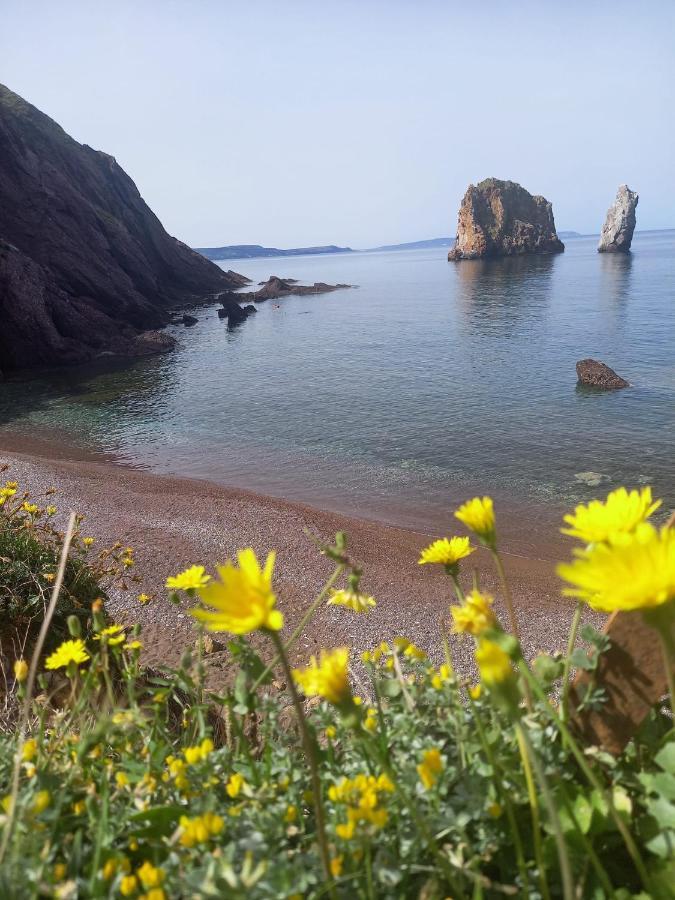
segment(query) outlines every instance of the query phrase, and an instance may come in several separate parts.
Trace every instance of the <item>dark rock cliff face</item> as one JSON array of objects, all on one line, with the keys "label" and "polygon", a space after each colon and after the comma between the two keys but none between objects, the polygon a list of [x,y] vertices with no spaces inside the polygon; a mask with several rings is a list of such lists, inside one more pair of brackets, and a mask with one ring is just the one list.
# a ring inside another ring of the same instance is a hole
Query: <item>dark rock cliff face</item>
[{"label": "dark rock cliff face", "polygon": [[489,178],[476,185],[469,185],[460,207],[456,243],[447,256],[449,260],[471,259],[517,255],[528,253],[554,253],[564,251],[564,245],[559,239],[556,233],[551,203],[541,196],[534,196],[515,182]]},{"label": "dark rock cliff face", "polygon": [[0,84],[0,324],[0,370],[86,361],[105,353],[124,356],[157,351],[171,345],[169,337],[143,336],[142,332],[168,323],[167,307],[193,299],[199,300],[246,283],[244,277],[224,271],[168,234],[141,197],[134,183],[111,156],[75,142],[58,124]]}]

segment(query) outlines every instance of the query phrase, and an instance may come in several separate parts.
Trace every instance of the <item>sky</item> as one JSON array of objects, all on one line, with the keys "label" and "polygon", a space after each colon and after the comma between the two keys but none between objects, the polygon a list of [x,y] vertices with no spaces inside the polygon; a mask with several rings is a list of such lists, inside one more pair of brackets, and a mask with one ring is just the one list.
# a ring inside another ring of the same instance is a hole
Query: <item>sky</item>
[{"label": "sky", "polygon": [[76,139],[114,155],[170,232],[195,247],[252,242],[281,248],[335,243],[358,248],[455,234],[459,204],[468,184],[490,176],[513,180],[552,201],[557,229],[596,234],[621,182],[639,192],[638,228],[675,227],[675,3],[670,0],[569,0],[565,2],[517,0],[238,0],[1,0],[0,81],[55,119]]}]

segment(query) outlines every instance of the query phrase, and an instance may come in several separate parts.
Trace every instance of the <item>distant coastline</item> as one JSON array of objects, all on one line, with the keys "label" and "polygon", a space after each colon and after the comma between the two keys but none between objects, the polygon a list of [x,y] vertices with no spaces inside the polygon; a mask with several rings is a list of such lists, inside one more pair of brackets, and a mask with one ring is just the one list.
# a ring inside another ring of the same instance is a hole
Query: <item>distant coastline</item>
[{"label": "distant coastline", "polygon": [[[430,239],[385,245],[361,249],[331,245],[284,249],[254,245],[230,245],[219,247],[193,248],[208,259],[214,261],[231,260],[235,259],[288,257],[314,255],[353,254],[381,252],[392,252],[421,249],[448,248],[454,245],[456,239],[448,236]],[[561,240],[598,237],[599,233],[582,233],[572,230],[556,231]],[[636,229],[636,234],[643,234],[673,230],[668,228],[658,229]]]}]

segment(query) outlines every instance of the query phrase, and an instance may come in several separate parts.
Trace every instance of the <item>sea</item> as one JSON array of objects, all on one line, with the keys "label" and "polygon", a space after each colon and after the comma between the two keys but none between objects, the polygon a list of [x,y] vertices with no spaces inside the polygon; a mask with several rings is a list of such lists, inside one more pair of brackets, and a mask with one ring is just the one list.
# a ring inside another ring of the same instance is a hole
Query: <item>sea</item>
[{"label": "sea", "polygon": [[[597,238],[568,238],[565,254],[449,263],[444,248],[280,258],[229,260],[223,264],[259,283],[271,275],[354,285],[350,289],[259,304],[257,313],[233,330],[217,316],[217,303],[197,308],[195,327],[170,326],[178,342],[175,351],[122,366],[78,368],[0,382],[0,446],[3,431],[58,439],[152,472],[196,477],[325,508],[421,528],[449,519],[455,503],[480,492],[521,509],[559,508],[604,495],[616,486],[651,486],[667,509],[675,506],[675,231],[637,232],[630,255],[597,254]],[[611,392],[588,390],[577,385],[575,363],[588,356],[605,362],[630,382],[630,388]]]}]

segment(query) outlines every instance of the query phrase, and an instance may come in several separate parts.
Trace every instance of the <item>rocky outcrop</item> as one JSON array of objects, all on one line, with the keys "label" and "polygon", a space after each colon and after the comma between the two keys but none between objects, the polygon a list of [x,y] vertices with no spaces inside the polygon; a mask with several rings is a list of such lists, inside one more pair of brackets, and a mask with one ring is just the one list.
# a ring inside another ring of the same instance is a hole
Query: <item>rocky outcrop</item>
[{"label": "rocky outcrop", "polygon": [[[247,279],[223,270],[169,235],[141,197],[135,184],[111,156],[74,141],[58,124],[4,86],[0,85],[0,237],[3,241],[0,264],[0,370],[88,361],[102,354],[129,355],[149,351],[158,342],[141,338],[142,331],[163,326],[170,320],[166,308],[192,299],[199,300],[246,283]],[[169,338],[159,341],[163,350],[170,342]]]},{"label": "rocky outcrop", "polygon": [[589,358],[580,361],[576,363],[576,370],[579,383],[588,386],[604,390],[611,390],[629,387],[629,382],[622,378],[612,369],[604,363]]},{"label": "rocky outcrop", "polygon": [[619,186],[615,201],[609,209],[601,233],[598,252],[629,252],[636,223],[636,216],[635,212],[639,198],[637,193],[631,191],[626,184]]},{"label": "rocky outcrop", "polygon": [[292,278],[284,279],[277,276],[272,276],[265,282],[261,282],[258,291],[240,292],[226,292],[219,297],[224,306],[232,302],[239,302],[246,300],[257,302],[262,302],[273,299],[278,299],[292,295],[297,295],[301,296],[326,293],[342,289],[347,289],[353,286],[346,284],[340,284],[332,285],[321,282],[316,282],[311,285],[300,285],[297,280]]},{"label": "rocky outcrop", "polygon": [[551,203],[541,196],[534,196],[514,182],[489,178],[476,185],[469,185],[460,207],[456,243],[447,256],[450,261],[469,259],[510,256],[531,253],[555,253],[564,251],[564,245],[559,239],[556,233]]}]

